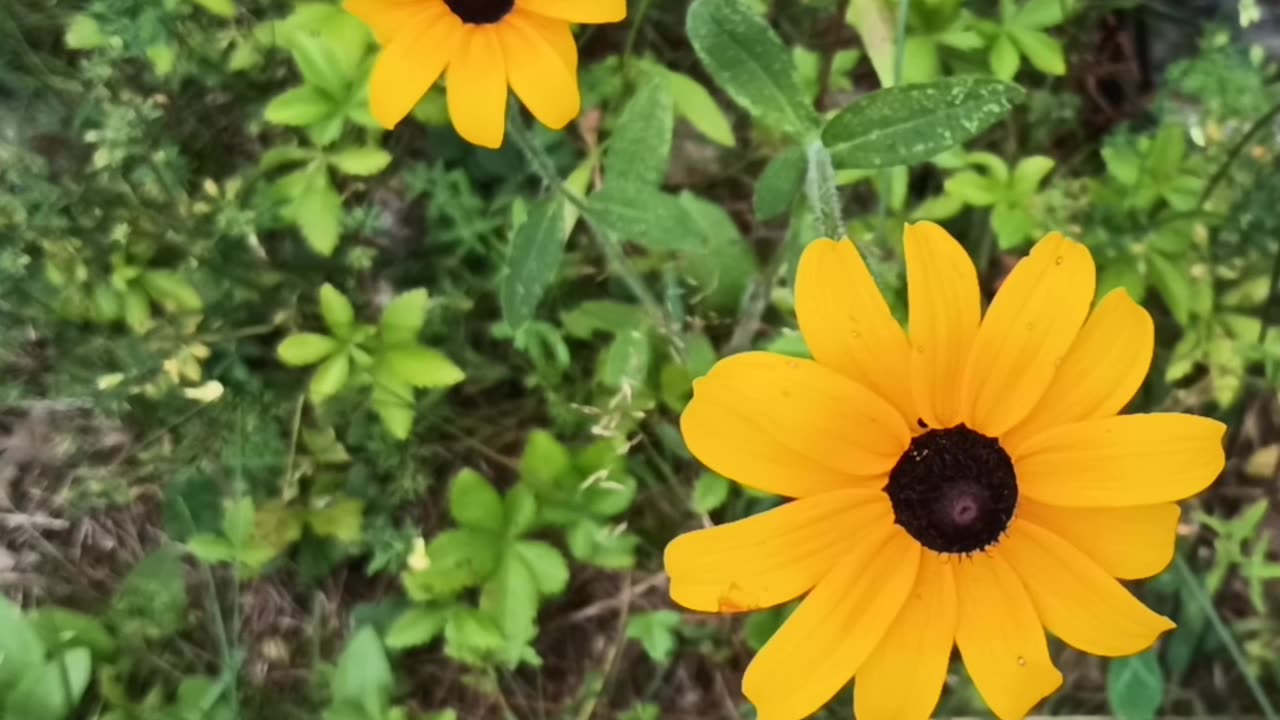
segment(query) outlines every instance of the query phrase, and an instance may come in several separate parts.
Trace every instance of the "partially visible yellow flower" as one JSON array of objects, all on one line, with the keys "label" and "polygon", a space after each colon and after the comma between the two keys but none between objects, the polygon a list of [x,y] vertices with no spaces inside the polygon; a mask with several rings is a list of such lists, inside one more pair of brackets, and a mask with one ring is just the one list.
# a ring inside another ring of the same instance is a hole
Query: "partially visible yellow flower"
[{"label": "partially visible yellow flower", "polygon": [[446,79],[448,110],[458,134],[473,144],[496,149],[503,143],[508,86],[540,122],[553,129],[561,129],[580,113],[581,100],[577,74],[579,57],[569,23],[605,23],[622,21],[626,15],[626,0],[345,0],[345,8],[370,26],[382,48],[371,78],[371,107],[374,117],[389,130],[399,123],[416,105],[443,73]]},{"label": "partially visible yellow flower", "polygon": [[1094,308],[1095,266],[1086,247],[1055,233],[1044,238],[1012,271],[983,317],[977,272],[963,248],[938,225],[920,222],[905,230],[910,332],[896,322],[852,242],[817,240],[804,251],[796,277],[798,323],[814,361],[755,351],[725,358],[697,383],[680,425],[690,451],[711,469],[748,487],[795,499],[761,515],[675,538],[664,554],[673,600],[693,610],[732,613],[776,606],[805,595],[797,609],[749,665],[742,686],[761,720],[800,720],[821,708],[852,678],[858,720],[924,720],[937,705],[954,645],[982,697],[1002,720],[1022,717],[1063,682],[1049,655],[1045,630],[1084,652],[1117,657],[1142,652],[1175,625],[1147,608],[1116,580],[1152,577],[1173,558],[1179,500],[1201,492],[1224,466],[1222,422],[1174,413],[1117,416],[1143,382],[1153,355],[1154,327],[1149,314],[1122,291],[1109,292]]}]

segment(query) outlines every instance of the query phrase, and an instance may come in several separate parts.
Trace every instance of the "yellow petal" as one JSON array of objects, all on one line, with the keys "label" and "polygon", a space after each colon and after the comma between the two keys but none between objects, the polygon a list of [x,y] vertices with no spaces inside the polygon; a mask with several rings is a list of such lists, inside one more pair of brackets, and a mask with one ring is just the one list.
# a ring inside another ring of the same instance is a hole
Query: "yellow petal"
[{"label": "yellow petal", "polygon": [[1130,298],[1123,289],[1117,289],[1103,298],[1084,325],[1042,397],[1029,416],[1000,440],[1006,448],[1016,448],[1022,441],[1047,427],[1116,414],[1129,402],[1142,384],[1150,367],[1154,346],[1154,324],[1148,312]]},{"label": "yellow petal", "polygon": [[1046,629],[1073,647],[1092,654],[1113,657],[1132,655],[1150,648],[1161,634],[1173,628],[1174,622],[1150,610],[1085,555],[1058,536],[1027,521],[1016,521],[999,546],[1001,554],[1020,577]]},{"label": "yellow petal", "polygon": [[801,255],[796,278],[796,313],[800,330],[811,353],[816,360],[874,391],[894,405],[904,417],[915,420],[907,366],[909,349],[905,333],[892,315],[880,291],[853,243],[848,240],[819,239],[809,244]]},{"label": "yellow petal", "polygon": [[461,22],[441,2],[418,18],[381,51],[374,66],[370,81],[370,108],[375,119],[387,129],[393,128],[410,112],[436,81],[467,34]]},{"label": "yellow petal", "polygon": [[714,471],[747,486],[796,498],[841,487],[879,487],[909,442],[909,432],[899,413],[879,396],[816,362],[761,352],[749,352],[720,360],[706,376],[694,382],[692,399],[681,417],[681,431],[692,454]]},{"label": "yellow petal", "polygon": [[952,561],[926,551],[921,558],[919,576],[901,611],[879,643],[857,672],[855,688],[855,717],[879,720],[921,720],[931,717],[938,701],[947,675],[956,630],[957,602]]},{"label": "yellow petal", "polygon": [[965,374],[964,401],[969,426],[988,436],[999,436],[1028,415],[1044,393],[1080,329],[1094,296],[1095,268],[1090,252],[1082,245],[1054,232],[1036,244],[1029,256],[1019,261],[996,295],[980,327]]},{"label": "yellow petal", "polygon": [[1024,717],[1031,709],[1061,685],[1063,677],[1050,660],[1044,632],[1036,611],[1019,578],[1000,555],[997,548],[988,553],[957,560],[955,566],[959,611],[957,619],[956,642],[967,671],[984,700],[1000,720],[1013,720]]},{"label": "yellow petal", "polygon": [[686,608],[706,612],[746,612],[787,602],[810,590],[864,539],[854,528],[884,526],[893,513],[886,496],[879,490],[842,490],[793,501],[759,515],[721,526],[680,535],[668,545],[663,558],[673,600]]},{"label": "yellow petal", "polygon": [[921,553],[920,545],[886,518],[880,527],[863,529],[863,542],[820,582],[756,656],[744,674],[743,693],[756,707],[759,720],[802,720],[827,703],[850,680],[880,640],[902,606],[914,583]]},{"label": "yellow petal", "polygon": [[981,301],[976,270],[964,248],[943,228],[929,221],[906,225],[904,236],[910,318],[909,327],[911,351],[909,369],[917,413],[930,428],[953,427],[962,420],[960,388],[972,345],[979,328]]},{"label": "yellow petal", "polygon": [[343,6],[346,11],[355,16],[371,29],[381,46],[389,44],[402,32],[415,26],[419,16],[432,15],[447,10],[443,0],[345,0]]},{"label": "yellow petal", "polygon": [[[534,116],[543,124],[552,129],[558,130],[566,126],[580,111],[581,99],[576,71],[576,49],[568,24],[562,21],[552,20],[526,12],[514,12],[496,29],[507,63],[507,74],[512,89]],[[565,62],[564,49],[566,45],[574,50],[575,55],[571,64]]]},{"label": "yellow petal", "polygon": [[1125,579],[1147,578],[1162,572],[1174,557],[1180,508],[1172,503],[1126,507],[1101,508],[1097,507],[1071,508],[1047,505],[1023,496],[1019,501],[1017,517],[1049,530],[1073,545],[1114,577]]},{"label": "yellow petal", "polygon": [[448,69],[447,80],[447,94],[448,108],[454,127],[463,138],[472,144],[493,149],[500,147],[503,141],[506,117],[507,89],[506,62],[498,38],[496,25],[470,26]]},{"label": "yellow petal", "polygon": [[1085,421],[1046,430],[1021,445],[1013,459],[1021,493],[1042,502],[1069,507],[1145,505],[1179,500],[1200,492],[1217,478],[1225,463],[1222,439],[1226,427],[1219,421],[1196,416],[1170,413],[1117,416]]},{"label": "yellow petal", "polygon": [[591,24],[620,22],[626,18],[626,0],[517,0],[516,4],[518,8],[549,17],[573,23]]}]

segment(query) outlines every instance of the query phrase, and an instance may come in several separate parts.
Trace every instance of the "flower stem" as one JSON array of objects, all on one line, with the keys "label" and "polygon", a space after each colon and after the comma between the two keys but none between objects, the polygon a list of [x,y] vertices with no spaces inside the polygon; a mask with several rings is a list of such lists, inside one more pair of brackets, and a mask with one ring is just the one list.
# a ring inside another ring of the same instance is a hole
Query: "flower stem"
[{"label": "flower stem", "polygon": [[1205,590],[1185,559],[1180,555],[1175,558],[1175,568],[1183,584],[1198,603],[1226,649],[1238,667],[1263,716],[1268,720],[1280,720],[1265,691],[1249,668],[1246,657],[1230,629],[1226,626],[1214,605],[1213,600]]},{"label": "flower stem", "polygon": [[819,139],[814,139],[807,148],[806,196],[819,230],[825,237],[838,240],[846,234],[832,160],[828,151]]}]

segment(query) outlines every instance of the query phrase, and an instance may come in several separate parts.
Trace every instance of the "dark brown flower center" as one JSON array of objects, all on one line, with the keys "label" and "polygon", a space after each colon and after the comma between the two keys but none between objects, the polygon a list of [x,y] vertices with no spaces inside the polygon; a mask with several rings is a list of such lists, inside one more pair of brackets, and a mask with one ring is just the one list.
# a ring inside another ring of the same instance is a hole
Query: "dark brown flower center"
[{"label": "dark brown flower center", "polygon": [[925,547],[940,553],[953,554],[973,553],[994,545],[1007,529],[1017,507],[1018,491],[1013,462],[996,439],[983,435],[962,424],[951,428],[930,430],[914,438],[891,472],[885,490],[891,501],[896,522]]},{"label": "dark brown flower center", "polygon": [[444,0],[447,7],[460,19],[465,23],[475,25],[483,25],[497,23],[507,16],[512,10],[515,4],[514,0]]}]

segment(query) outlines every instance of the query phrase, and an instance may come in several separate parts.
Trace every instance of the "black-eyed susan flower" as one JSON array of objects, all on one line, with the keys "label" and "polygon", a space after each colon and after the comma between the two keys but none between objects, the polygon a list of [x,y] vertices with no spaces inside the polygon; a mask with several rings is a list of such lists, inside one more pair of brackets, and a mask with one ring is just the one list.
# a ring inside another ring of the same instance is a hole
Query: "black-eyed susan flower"
[{"label": "black-eyed susan flower", "polygon": [[764,720],[793,720],[809,716],[854,678],[855,716],[862,720],[927,718],[937,704],[954,645],[980,693],[1000,719],[1020,718],[1063,682],[1049,655],[1045,630],[1073,647],[1101,656],[1123,656],[1143,651],[1174,624],[1147,608],[1116,580],[1154,576],[1171,561],[1179,509],[1173,502],[1204,490],[1224,467],[1221,422],[1184,414],[1117,415],[1142,384],[1153,354],[1153,323],[1147,312],[1120,290],[1106,295],[1094,308],[1095,266],[1084,245],[1051,233],[1017,264],[982,317],[978,276],[963,248],[939,226],[923,222],[905,228],[910,332],[897,324],[851,241],[817,240],[804,251],[795,281],[798,322],[814,361],[753,351],[723,359],[697,383],[680,425],[691,452],[710,468],[746,486],[794,499],[762,515],[677,537],[664,557],[673,600],[693,610],[730,613],[774,606],[806,596],[745,672],[742,689]]},{"label": "black-eyed susan flower", "polygon": [[372,115],[388,130],[399,124],[443,74],[446,82],[448,112],[459,134],[473,144],[497,149],[503,141],[509,87],[540,122],[553,129],[561,129],[579,114],[581,101],[577,75],[578,54],[569,23],[605,23],[621,21],[626,15],[626,0],[345,0],[346,9],[370,27],[382,48],[371,75],[370,98]]}]

